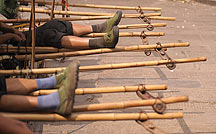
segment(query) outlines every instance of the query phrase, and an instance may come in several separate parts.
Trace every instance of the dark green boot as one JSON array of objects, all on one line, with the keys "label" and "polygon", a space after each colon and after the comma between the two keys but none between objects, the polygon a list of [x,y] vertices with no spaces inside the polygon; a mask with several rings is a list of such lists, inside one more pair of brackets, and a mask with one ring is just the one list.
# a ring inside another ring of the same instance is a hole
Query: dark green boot
[{"label": "dark green boot", "polygon": [[57,111],[57,113],[62,114],[60,115],[66,116],[66,117],[71,115],[73,108],[74,101],[75,95],[75,90],[77,87],[78,82],[79,66],[79,62],[77,61],[72,61],[72,62],[64,71],[65,76],[65,80],[63,80],[63,84],[58,91],[60,99],[60,105]]},{"label": "dark green boot", "polygon": [[105,22],[101,24],[93,25],[92,26],[93,32],[98,33],[110,32],[113,28],[113,27],[118,25],[122,17],[122,11],[117,11],[114,16]]},{"label": "dark green boot", "polygon": [[119,30],[117,26],[114,26],[112,30],[104,35],[104,39],[105,43],[104,43],[106,48],[115,48],[116,44],[118,43],[119,37]]},{"label": "dark green boot", "polygon": [[[67,71],[61,71],[63,72],[58,72],[56,75],[56,87],[57,89],[61,87],[63,85],[64,81],[67,76],[68,75],[69,75]],[[70,65],[69,64],[69,66],[70,66]]]},{"label": "dark green boot", "polygon": [[93,49],[102,48],[115,48],[115,47],[118,42],[119,36],[119,30],[117,26],[114,26],[112,30],[104,35],[104,37],[100,38],[94,38],[89,40],[89,48]]}]

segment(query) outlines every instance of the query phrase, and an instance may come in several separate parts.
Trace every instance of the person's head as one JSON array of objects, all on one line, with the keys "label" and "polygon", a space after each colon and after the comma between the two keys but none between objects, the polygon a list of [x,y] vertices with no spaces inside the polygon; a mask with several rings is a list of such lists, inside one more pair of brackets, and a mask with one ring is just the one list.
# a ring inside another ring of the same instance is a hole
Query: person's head
[{"label": "person's head", "polygon": [[18,6],[17,0],[0,0],[0,13],[5,17],[8,19],[12,19],[17,18],[18,14],[18,10],[19,4]]}]

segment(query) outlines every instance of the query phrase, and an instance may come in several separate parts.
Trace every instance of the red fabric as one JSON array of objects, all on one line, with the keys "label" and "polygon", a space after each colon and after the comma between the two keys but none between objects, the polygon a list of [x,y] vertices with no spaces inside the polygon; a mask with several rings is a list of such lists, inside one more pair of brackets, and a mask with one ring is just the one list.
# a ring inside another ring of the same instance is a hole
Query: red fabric
[{"label": "red fabric", "polygon": [[62,0],[62,4],[64,4],[67,11],[69,11],[68,2],[68,0]]}]

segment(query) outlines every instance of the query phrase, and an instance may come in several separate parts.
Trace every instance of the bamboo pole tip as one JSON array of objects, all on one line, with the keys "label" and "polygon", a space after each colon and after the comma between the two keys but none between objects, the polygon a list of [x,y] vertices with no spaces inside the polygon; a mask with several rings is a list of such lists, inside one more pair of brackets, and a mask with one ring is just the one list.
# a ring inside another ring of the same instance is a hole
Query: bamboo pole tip
[{"label": "bamboo pole tip", "polygon": [[181,97],[185,102],[189,101],[189,97],[187,96],[183,96]]},{"label": "bamboo pole tip", "polygon": [[160,32],[160,35],[163,36],[165,35],[165,32]]},{"label": "bamboo pole tip", "polygon": [[191,43],[187,42],[185,43],[187,47],[191,45],[189,44]]},{"label": "bamboo pole tip", "polygon": [[181,112],[177,112],[179,113],[173,113],[173,118],[183,118],[183,113]]},{"label": "bamboo pole tip", "polygon": [[164,89],[168,89],[168,85],[164,84],[166,85],[162,85],[164,86]]},{"label": "bamboo pole tip", "polygon": [[202,61],[207,61],[207,58],[203,56],[204,57],[199,57],[199,60]]}]

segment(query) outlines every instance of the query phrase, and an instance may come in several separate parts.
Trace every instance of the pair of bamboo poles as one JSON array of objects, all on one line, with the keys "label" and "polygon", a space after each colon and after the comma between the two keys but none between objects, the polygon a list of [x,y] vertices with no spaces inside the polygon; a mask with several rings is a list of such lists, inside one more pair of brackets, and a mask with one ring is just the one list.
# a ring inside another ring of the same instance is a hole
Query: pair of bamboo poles
[{"label": "pair of bamboo poles", "polygon": [[[49,59],[59,58],[64,57],[68,57],[79,56],[95,54],[109,53],[116,52],[123,52],[128,51],[126,52],[139,51],[150,50],[154,51],[156,49],[161,49],[177,47],[188,47],[189,45],[189,43],[185,42],[187,43],[171,43],[161,44],[159,47],[157,44],[145,45],[126,46],[118,46],[115,48],[108,48],[94,49],[88,50],[72,51],[72,52],[68,49],[61,49],[59,50],[51,47],[47,47],[46,49],[40,47],[36,47],[35,52],[36,53],[44,52],[49,54],[36,54],[35,57],[36,60]],[[31,47],[26,48],[24,47],[19,47],[21,48],[15,47],[10,47],[2,46],[0,52],[0,54],[17,53],[29,53],[31,49]],[[31,59],[31,55],[15,55],[16,59],[21,61],[24,60],[29,60]],[[50,52],[54,52],[58,51],[62,51],[58,53],[47,53]]]},{"label": "pair of bamboo poles", "polygon": [[[66,21],[76,21],[91,20],[95,20],[108,19],[114,17],[112,16],[84,16],[80,17],[76,17],[60,18],[53,18],[56,19]],[[0,22],[7,23],[26,23],[30,22],[30,19],[8,19],[6,20],[0,20]],[[177,19],[174,17],[169,17],[153,16],[148,16],[150,17],[146,17],[152,20],[161,20],[174,21]],[[48,18],[37,18],[36,17],[35,22],[46,22],[52,19]],[[136,18],[138,17],[133,17]]]},{"label": "pair of bamboo poles", "polygon": [[[87,4],[80,4],[68,3],[68,6],[73,7],[78,7],[91,8],[95,8],[110,9],[114,9],[129,10],[137,10],[141,9],[145,11],[161,11],[161,8],[155,7],[141,7],[125,6],[119,6],[107,5],[103,5]],[[36,0],[35,3],[45,4],[48,5],[52,5],[52,2],[51,2],[44,0]],[[30,0],[18,0],[18,2],[26,2],[30,3],[32,1]],[[55,2],[55,5],[60,6],[62,6],[62,3],[60,2]]]},{"label": "pair of bamboo poles", "polygon": [[[179,96],[177,97],[171,97],[158,99],[138,100],[121,102],[109,103],[94,104],[84,105],[74,106],[73,108],[73,112],[80,112],[91,111],[104,110],[123,109],[132,107],[147,106],[151,106],[158,103],[160,104],[161,103],[169,104],[173,103],[184,102],[188,101],[188,97],[186,96]],[[141,85],[137,86],[126,86],[110,87],[90,88],[78,88],[75,90],[75,94],[78,95],[90,94],[109,93],[129,92],[135,92],[139,91],[143,92],[155,90],[165,90],[167,89],[167,85]],[[45,95],[53,93],[57,91],[57,89],[54,89],[50,90],[39,90],[32,93],[31,94],[35,96],[40,95]]]},{"label": "pair of bamboo poles", "polygon": [[[101,113],[95,114],[77,114],[73,112],[97,111],[100,110],[104,110],[123,109],[132,107],[149,106],[154,106],[152,105],[163,103],[168,104],[188,101],[188,97],[186,96],[179,96],[177,97],[171,97],[159,99],[140,100],[111,103],[94,104],[74,106],[72,116],[66,118],[56,114],[31,114],[27,113],[23,114],[1,113],[0,114],[4,116],[21,120],[37,120],[62,121],[66,120],[75,121],[88,121],[97,120],[95,121],[102,120],[136,120],[157,119],[163,119],[182,118],[184,114],[180,113],[167,113],[163,114],[149,113],[132,113],[134,114],[129,113],[119,114],[113,113],[99,114]],[[117,87],[85,88],[79,88],[75,90],[76,95],[80,95],[90,93],[90,94],[95,93],[108,93],[123,92],[128,91],[126,92],[142,91],[145,87],[145,91],[156,90],[163,90],[167,89],[167,85],[144,85],[140,86],[123,86]],[[44,93],[43,90],[40,90],[41,91],[34,92],[33,95],[38,95],[37,92]],[[49,92],[49,90],[44,90],[44,91],[48,91],[44,94],[49,94],[53,92],[54,91]]]},{"label": "pair of bamboo poles", "polygon": [[88,114],[80,114],[74,113],[69,117],[64,117],[58,114],[49,114],[25,113],[6,113],[0,112],[0,116],[1,115],[5,117],[11,118],[19,120],[28,121],[36,121],[34,120],[43,121],[111,121],[130,120],[139,120],[158,119],[168,119],[183,118],[183,113],[180,112],[176,113],[167,113],[163,114],[151,113],[106,113]]},{"label": "pair of bamboo poles", "polygon": [[[84,17],[78,17],[60,18],[55,18],[58,19],[68,21],[72,21],[89,20],[104,19],[108,19],[112,17],[113,15],[114,14],[106,13],[101,13],[83,12],[65,11],[53,11],[53,14],[72,15],[84,15]],[[161,8],[157,8],[141,7],[136,7],[118,6],[101,5],[85,4],[69,4],[69,6],[78,7],[97,8],[113,9],[130,10],[134,10],[153,11],[161,11]],[[158,13],[149,13],[141,14],[144,16],[148,18],[148,19],[157,20],[167,20],[172,21],[176,19],[175,17],[161,17],[161,12],[156,12]],[[28,22],[31,20],[27,19],[10,19],[6,20],[0,20],[2,22],[8,23],[23,22]],[[141,17],[140,14],[123,14],[122,17],[125,18],[136,18]],[[37,9],[35,9],[35,13],[46,13],[51,14],[52,12],[51,10]],[[29,8],[21,7],[20,6],[18,10],[21,12],[31,12],[31,9]],[[35,22],[45,22],[51,20],[51,18],[42,18],[38,19],[35,19]],[[52,2],[40,1],[36,1],[34,2],[41,3],[52,5]],[[24,2],[31,2],[30,0],[24,0]],[[59,5],[63,5],[57,2],[54,4]],[[19,2],[23,2],[22,0],[19,0]]]}]

